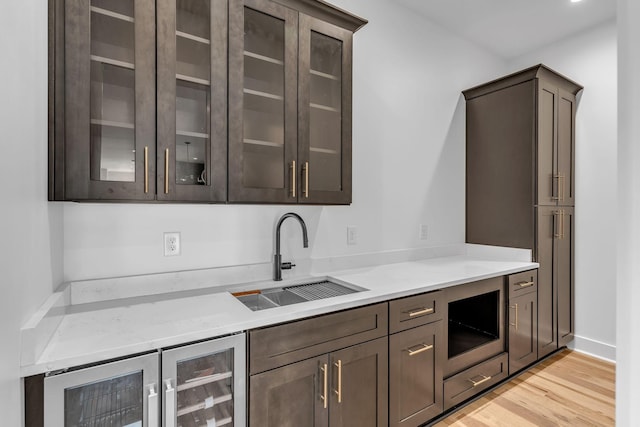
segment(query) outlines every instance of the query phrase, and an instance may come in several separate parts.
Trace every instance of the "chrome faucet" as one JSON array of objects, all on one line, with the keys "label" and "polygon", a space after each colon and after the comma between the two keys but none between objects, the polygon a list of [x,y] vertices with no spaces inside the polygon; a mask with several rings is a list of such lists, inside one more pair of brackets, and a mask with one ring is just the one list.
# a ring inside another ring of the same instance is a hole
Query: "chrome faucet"
[{"label": "chrome faucet", "polygon": [[303,247],[308,248],[308,238],[306,225],[303,219],[298,214],[290,212],[283,215],[277,223],[276,230],[276,245],[274,259],[274,281],[282,281],[282,269],[290,269],[296,265],[289,262],[283,263],[280,251],[280,232],[281,226],[284,220],[291,217],[297,219],[302,228],[303,238]]}]

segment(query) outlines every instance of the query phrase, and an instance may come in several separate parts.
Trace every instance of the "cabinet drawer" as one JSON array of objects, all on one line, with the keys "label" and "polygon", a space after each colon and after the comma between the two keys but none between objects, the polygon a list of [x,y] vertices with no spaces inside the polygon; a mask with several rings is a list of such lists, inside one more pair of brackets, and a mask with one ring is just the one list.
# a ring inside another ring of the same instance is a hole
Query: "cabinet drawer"
[{"label": "cabinet drawer", "polygon": [[538,285],[537,274],[537,269],[536,269],[513,274],[508,276],[508,286],[509,298],[511,298],[520,295],[527,294],[531,292],[537,292]]},{"label": "cabinet drawer", "polygon": [[442,319],[441,297],[442,291],[436,291],[423,294],[395,300],[389,302],[389,325],[390,333],[393,333],[429,323]]},{"label": "cabinet drawer", "polygon": [[386,302],[370,306],[348,310],[293,322],[250,331],[249,336],[250,361],[249,366],[250,374],[254,374],[325,353],[384,336],[388,334],[388,308]]},{"label": "cabinet drawer", "polygon": [[449,378],[444,381],[444,409],[447,410],[506,378],[508,366],[508,353],[503,353],[495,357],[472,367]]}]

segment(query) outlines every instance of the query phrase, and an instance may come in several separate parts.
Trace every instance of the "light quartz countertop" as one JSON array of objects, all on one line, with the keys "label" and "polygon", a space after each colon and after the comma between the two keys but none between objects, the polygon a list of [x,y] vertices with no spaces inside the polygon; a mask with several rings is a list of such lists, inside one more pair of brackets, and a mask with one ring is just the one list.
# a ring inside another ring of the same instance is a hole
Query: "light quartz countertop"
[{"label": "light quartz countertop", "polygon": [[364,291],[336,297],[253,312],[230,294],[229,289],[234,291],[284,286],[301,282],[311,277],[279,282],[268,281],[239,284],[224,289],[218,288],[202,289],[149,296],[74,305],[65,308],[58,322],[34,359],[26,364],[23,358],[22,375],[27,376],[151,351],[162,348],[249,330],[260,327],[365,305],[536,268],[539,264],[531,262],[484,258],[476,255],[464,254],[373,266],[313,276],[321,279],[327,277],[340,283],[362,287]]}]

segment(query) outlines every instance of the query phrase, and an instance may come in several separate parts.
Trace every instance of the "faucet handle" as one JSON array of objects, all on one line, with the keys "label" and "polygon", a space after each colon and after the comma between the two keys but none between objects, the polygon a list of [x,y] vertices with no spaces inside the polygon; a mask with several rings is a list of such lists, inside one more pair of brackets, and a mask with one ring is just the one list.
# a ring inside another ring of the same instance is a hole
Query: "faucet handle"
[{"label": "faucet handle", "polygon": [[281,264],[281,269],[284,270],[289,270],[296,266],[297,265],[290,262],[284,262],[282,263]]}]

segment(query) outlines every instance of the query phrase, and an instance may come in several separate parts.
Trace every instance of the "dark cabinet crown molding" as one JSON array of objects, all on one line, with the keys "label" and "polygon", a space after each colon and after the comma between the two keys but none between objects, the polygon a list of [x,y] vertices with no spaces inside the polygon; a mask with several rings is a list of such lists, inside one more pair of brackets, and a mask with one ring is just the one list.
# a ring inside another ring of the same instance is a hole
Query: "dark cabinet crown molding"
[{"label": "dark cabinet crown molding", "polygon": [[322,0],[272,0],[283,5],[319,19],[333,24],[346,29],[350,31],[355,32],[368,23],[367,20],[337,7]]},{"label": "dark cabinet crown molding", "polygon": [[545,80],[560,88],[561,88],[575,95],[583,89],[583,86],[577,83],[548,67],[543,64],[539,64],[523,70],[471,88],[462,92],[466,100],[468,100],[527,81],[537,78]]}]

